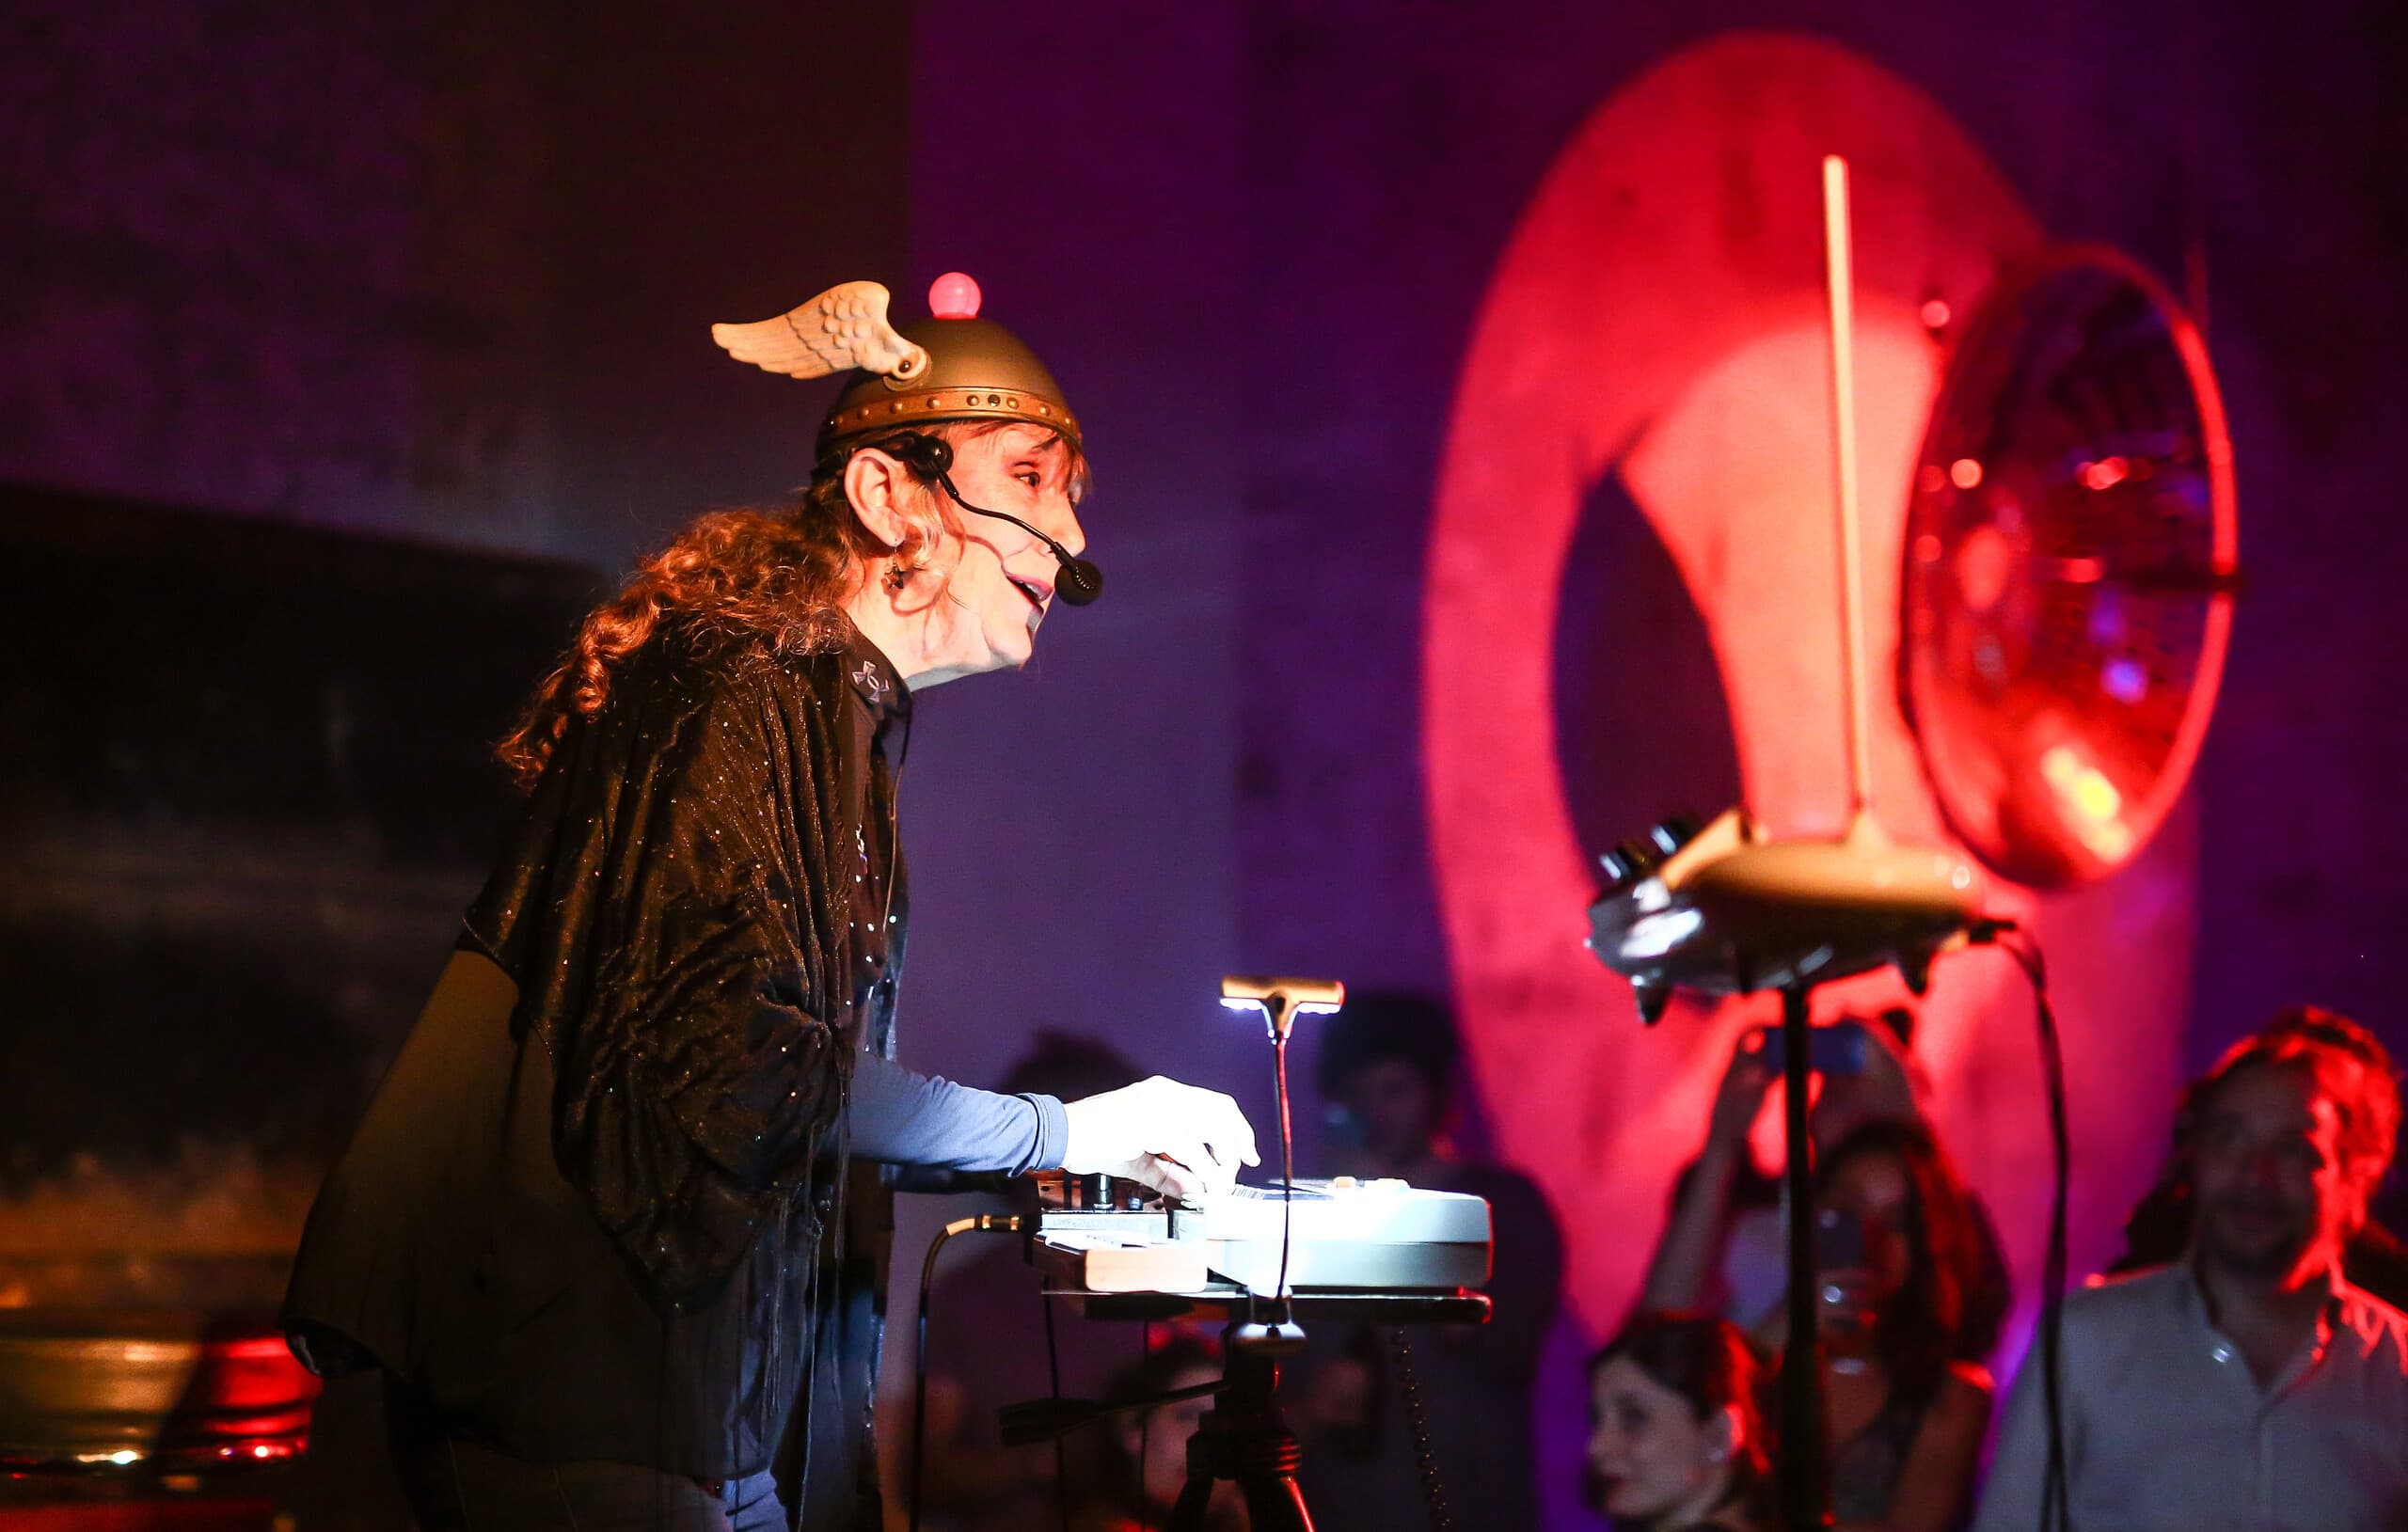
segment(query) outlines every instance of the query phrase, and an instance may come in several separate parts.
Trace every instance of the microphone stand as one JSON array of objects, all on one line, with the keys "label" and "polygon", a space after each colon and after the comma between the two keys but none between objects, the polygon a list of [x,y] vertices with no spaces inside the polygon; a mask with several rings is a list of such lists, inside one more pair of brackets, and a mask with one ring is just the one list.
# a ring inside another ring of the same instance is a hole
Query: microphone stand
[{"label": "microphone stand", "polygon": [[1279,1407],[1280,1364],[1304,1350],[1307,1335],[1296,1321],[1288,1279],[1292,1233],[1293,1175],[1291,1117],[1288,1097],[1287,1047],[1296,1015],[1332,1013],[1342,1001],[1342,986],[1301,980],[1256,979],[1233,975],[1224,980],[1222,1002],[1227,1008],[1260,1014],[1272,1044],[1281,1145],[1282,1234],[1278,1279],[1268,1303],[1256,1295],[1223,1331],[1225,1383],[1188,1445],[1188,1477],[1166,1524],[1168,1532],[1203,1532],[1211,1491],[1220,1478],[1234,1481],[1244,1498],[1253,1532],[1312,1532],[1313,1524],[1296,1478],[1303,1449]]},{"label": "microphone stand", "polygon": [[1819,1277],[1814,1239],[1812,1144],[1809,1126],[1810,984],[1801,981],[1783,987],[1782,1017],[1784,1152],[1781,1202],[1787,1253],[1786,1338],[1778,1377],[1782,1433],[1778,1476],[1783,1526],[1794,1532],[1831,1527],[1817,1302]]}]

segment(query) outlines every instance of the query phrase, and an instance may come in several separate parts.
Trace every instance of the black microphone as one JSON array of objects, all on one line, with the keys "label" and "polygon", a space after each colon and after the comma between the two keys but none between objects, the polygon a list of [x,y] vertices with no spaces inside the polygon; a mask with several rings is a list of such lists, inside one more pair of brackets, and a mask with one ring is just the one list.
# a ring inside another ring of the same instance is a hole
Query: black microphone
[{"label": "black microphone", "polygon": [[1017,516],[974,505],[962,497],[948,474],[954,457],[949,443],[939,437],[917,433],[903,433],[872,444],[898,459],[924,477],[933,478],[955,502],[967,512],[1013,524],[1040,540],[1055,558],[1060,568],[1054,592],[1068,605],[1085,607],[1101,595],[1102,576],[1096,563],[1073,555],[1056,540]]}]

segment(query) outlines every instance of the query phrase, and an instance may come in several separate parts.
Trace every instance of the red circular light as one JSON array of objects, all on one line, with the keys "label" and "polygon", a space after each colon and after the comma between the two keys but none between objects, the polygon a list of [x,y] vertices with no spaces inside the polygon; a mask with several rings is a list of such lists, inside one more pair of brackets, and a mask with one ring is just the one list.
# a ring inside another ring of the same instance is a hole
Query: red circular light
[{"label": "red circular light", "polygon": [[[2153,276],[2115,252],[2076,245],[2045,252],[2000,277],[1959,338],[1927,430],[1921,462],[1946,464],[1957,491],[1918,493],[1908,506],[1908,547],[1937,538],[1941,558],[1903,561],[1898,696],[1942,815],[1963,843],[1997,874],[2031,888],[2053,891],[2105,877],[2132,860],[2183,794],[2214,703],[2228,641],[2237,529],[2227,426],[2198,332]],[[2147,655],[2146,676],[2131,667],[2133,654]],[[2125,488],[2147,467],[2147,489]]]},{"label": "red circular light", "polygon": [[972,277],[961,272],[948,272],[936,279],[929,291],[928,299],[931,314],[940,319],[972,319],[977,317],[982,301],[981,289]]}]

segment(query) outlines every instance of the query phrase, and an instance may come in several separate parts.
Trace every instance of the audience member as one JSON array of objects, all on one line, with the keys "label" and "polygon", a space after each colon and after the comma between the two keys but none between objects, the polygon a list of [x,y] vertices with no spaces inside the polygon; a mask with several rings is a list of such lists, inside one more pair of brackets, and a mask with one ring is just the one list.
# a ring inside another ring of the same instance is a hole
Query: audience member
[{"label": "audience member", "polygon": [[[2293,1012],[2231,1049],[2192,1094],[2189,1125],[2179,1135],[2193,1211],[2187,1250],[2173,1263],[2069,1295],[2065,1303],[2060,1383],[2064,1476],[2070,1523],[2087,1532],[2178,1525],[2376,1529],[2408,1525],[2408,1316],[2349,1282],[2341,1259],[2392,1157],[2401,1107],[2390,1060],[2362,1028],[2322,1012],[2308,1026]],[[2039,1524],[2048,1451],[2043,1371],[2036,1352],[2018,1379],[1985,1494],[1977,1532],[2017,1532]]]},{"label": "audience member", "polygon": [[[1819,1073],[1823,1087],[1810,1114],[1820,1270],[1816,1325],[1824,1361],[1827,1440],[1834,1511],[1842,1525],[1941,1532],[1961,1524],[1972,1503],[1979,1451],[1991,1409],[1991,1382],[1976,1362],[1994,1349],[2008,1301],[2004,1265],[1987,1220],[1923,1119],[1906,1050],[1913,1019],[1902,1011],[1877,1020],[1848,1018],[1830,1029],[1846,1066]],[[1778,1183],[1752,1162],[1748,1133],[1777,1074],[1757,1033],[1744,1036],[1724,1077],[1698,1158],[1684,1173],[1640,1301],[1642,1309],[1719,1304],[1769,1353],[1785,1345],[1786,1248],[1781,1235]]]},{"label": "audience member", "polygon": [[[2114,1274],[2164,1265],[2180,1258],[2190,1240],[2193,1207],[2192,1136],[2201,1082],[2194,1081],[2178,1105],[2168,1157],[2156,1183],[2135,1207],[2125,1225],[2126,1250],[2107,1270]],[[2408,1248],[2371,1212],[2343,1250],[2344,1275],[2354,1285],[2398,1307],[2408,1307]],[[2279,1014],[2259,1035],[2291,1033],[2331,1043],[2375,1070],[2388,1072],[2391,1066],[2388,1055],[2369,1032],[2346,1018],[2315,1006],[2294,1006]]]},{"label": "audience member", "polygon": [[[1961,1524],[1972,1505],[1975,1472],[1991,1411],[1992,1384],[1982,1367],[1963,1360],[1969,1322],[1995,1333],[1996,1316],[1971,1317],[1972,1303],[1985,1301],[1978,1239],[1968,1194],[1938,1144],[1919,1126],[1893,1120],[1864,1123],[1834,1145],[1817,1167],[1815,1210],[1823,1256],[1817,1293],[1832,1507],[1841,1526],[1882,1527],[1893,1532],[1942,1532]],[[1777,1309],[1764,1338],[1785,1344],[1785,1317]]]},{"label": "audience member", "polygon": [[[1751,1129],[1778,1075],[1753,1030],[1742,1035],[1718,1091],[1702,1147],[1676,1183],[1671,1212],[1649,1268],[1639,1307],[1653,1310],[1716,1309],[1761,1338],[1776,1321],[1786,1287],[1786,1250],[1781,1224],[1779,1179],[1756,1164],[1749,1140]],[[1870,1019],[1847,1017],[1821,1031],[1838,1034],[1850,1066],[1816,1074],[1820,1086],[1808,1118],[1811,1142],[1819,1156],[1866,1124],[1900,1122],[1929,1128],[1911,1052],[1914,1015],[1901,1006]],[[1963,1196],[1974,1234],[1978,1275],[1965,1293],[1956,1359],[1984,1364],[1995,1349],[2009,1304],[2009,1278],[1993,1225],[1982,1202],[1968,1190]]]},{"label": "audience member", "polygon": [[1590,1367],[1592,1419],[1587,1460],[1595,1503],[1619,1525],[1652,1532],[1767,1532],[1778,1524],[1766,1434],[1759,1408],[1758,1364],[1744,1336],[1728,1321],[1717,1316],[1651,1314],[1633,1318],[1596,1355]]},{"label": "audience member", "polygon": [[[1450,1140],[1460,1044],[1448,1008],[1423,996],[1375,991],[1356,993],[1322,1032],[1317,1082],[1332,1121],[1325,1169],[1334,1174],[1402,1178],[1415,1186],[1477,1194],[1490,1203],[1494,1240],[1493,1319],[1482,1326],[1434,1326],[1412,1331],[1409,1345],[1434,1459],[1465,1518],[1499,1527],[1533,1527],[1539,1521],[1532,1407],[1539,1359],[1560,1302],[1561,1236],[1543,1192],[1518,1171],[1465,1158]],[[1398,1388],[1392,1350],[1375,1331],[1314,1326],[1312,1353],[1297,1373],[1297,1422],[1309,1434],[1303,1480],[1318,1524],[1328,1532],[1398,1532],[1425,1519],[1414,1444]]]},{"label": "audience member", "polygon": [[[1073,1532],[1131,1532],[1164,1526],[1187,1480],[1187,1442],[1213,1403],[1208,1396],[1111,1415],[1105,1430],[1101,1463],[1071,1522]],[[1223,1375],[1219,1349],[1198,1336],[1180,1335],[1150,1350],[1142,1359],[1114,1374],[1103,1397],[1114,1400],[1165,1393],[1214,1382]],[[1248,1524],[1243,1499],[1234,1482],[1216,1481],[1204,1515],[1208,1532],[1245,1532]]]}]

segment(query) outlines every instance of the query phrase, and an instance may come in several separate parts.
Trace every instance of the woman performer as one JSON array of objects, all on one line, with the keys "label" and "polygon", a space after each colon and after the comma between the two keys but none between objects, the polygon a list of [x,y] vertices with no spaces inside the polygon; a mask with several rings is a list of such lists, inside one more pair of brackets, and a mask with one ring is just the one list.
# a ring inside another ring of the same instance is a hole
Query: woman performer
[{"label": "woman performer", "polygon": [[931,292],[937,317],[896,331],[876,283],[848,283],[773,321],[714,329],[737,357],[800,377],[853,370],[820,430],[813,481],[785,505],[700,516],[594,613],[499,752],[531,796],[436,991],[312,1209],[284,1311],[295,1352],[322,1374],[382,1368],[396,1466],[423,1527],[875,1528],[880,1520],[871,1433],[894,1168],[1112,1171],[1186,1196],[1224,1189],[1255,1156],[1252,1131],[1229,1098],[1159,1079],[1081,1101],[990,1095],[895,1066],[895,1003],[910,908],[895,803],[915,689],[1025,663],[1057,593],[1081,605],[1100,589],[1075,510],[1088,480],[1078,422],[1035,354],[977,312],[976,286],[955,273]]}]

